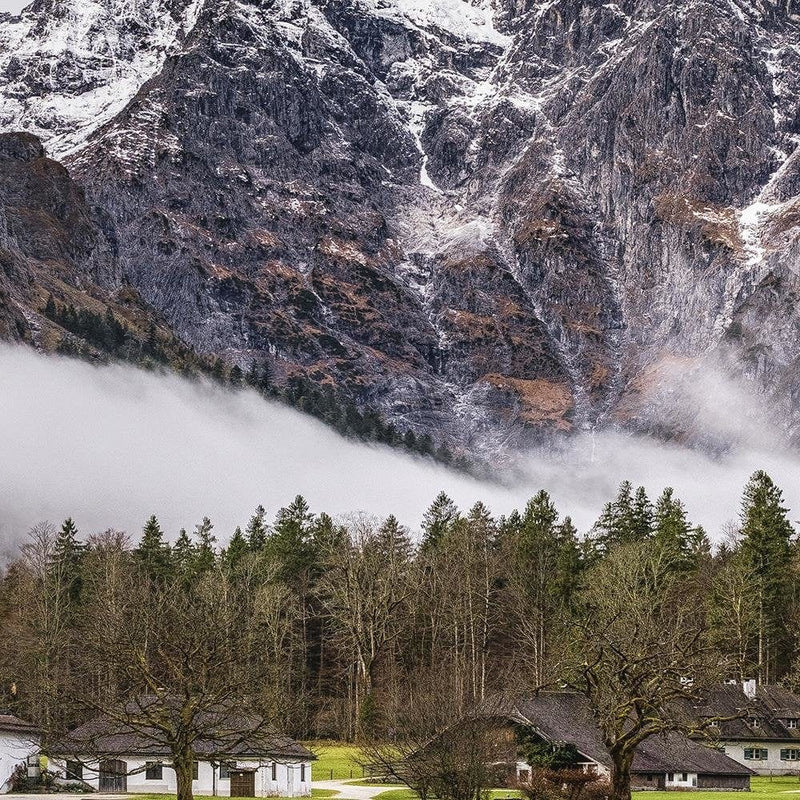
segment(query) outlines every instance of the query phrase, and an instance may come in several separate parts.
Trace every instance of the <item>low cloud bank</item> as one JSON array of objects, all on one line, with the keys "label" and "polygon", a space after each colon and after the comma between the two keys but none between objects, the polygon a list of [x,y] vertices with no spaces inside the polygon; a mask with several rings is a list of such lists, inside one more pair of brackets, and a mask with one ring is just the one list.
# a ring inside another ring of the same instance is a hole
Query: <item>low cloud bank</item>
[{"label": "low cloud bank", "polygon": [[264,504],[270,516],[299,493],[307,498],[313,510],[339,514],[360,510],[382,516],[393,513],[415,531],[435,494],[443,488],[464,509],[481,499],[498,515],[522,505],[540,487],[551,491],[563,515],[570,513],[581,531],[587,530],[622,479],[645,485],[653,498],[667,484],[686,502],[692,519],[719,540],[724,524],[736,516],[742,487],[752,471],[764,467],[785,490],[788,505],[800,509],[799,460],[795,454],[775,452],[773,439],[762,449],[746,436],[724,457],[714,458],[699,452],[614,433],[578,436],[557,453],[531,453],[521,460],[522,477],[510,486],[482,483],[396,451],[344,440],[319,422],[248,391],[235,393],[173,376],[155,375],[120,365],[96,367],[71,359],[43,356],[27,348],[0,346],[0,548],[7,556],[34,523],[46,519],[57,522],[73,515],[83,535],[110,527],[126,530],[136,538],[146,517],[155,512],[170,536],[209,515],[220,541],[225,542],[237,524],[244,525],[256,504]]}]

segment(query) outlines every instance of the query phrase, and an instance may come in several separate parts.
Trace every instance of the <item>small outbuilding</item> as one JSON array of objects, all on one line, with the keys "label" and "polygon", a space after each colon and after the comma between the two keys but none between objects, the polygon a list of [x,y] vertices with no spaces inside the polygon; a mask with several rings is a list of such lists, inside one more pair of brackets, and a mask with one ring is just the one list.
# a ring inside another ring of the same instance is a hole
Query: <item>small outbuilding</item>
[{"label": "small outbuilding", "polygon": [[0,713],[0,793],[7,793],[11,788],[11,780],[14,773],[18,768],[24,769],[27,775],[29,768],[29,761],[36,756],[40,747],[40,732],[36,726],[13,715]]}]

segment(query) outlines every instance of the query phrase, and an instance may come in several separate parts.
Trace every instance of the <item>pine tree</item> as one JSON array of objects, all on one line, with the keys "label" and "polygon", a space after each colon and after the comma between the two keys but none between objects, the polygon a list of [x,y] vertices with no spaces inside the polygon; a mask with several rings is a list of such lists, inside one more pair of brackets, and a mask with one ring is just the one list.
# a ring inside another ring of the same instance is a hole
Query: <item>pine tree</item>
[{"label": "pine tree", "polygon": [[788,617],[787,600],[790,595],[790,571],[794,530],[787,516],[788,510],[783,504],[782,492],[764,471],[756,471],[744,489],[741,514],[741,552],[746,566],[752,571],[758,586],[759,625],[757,661],[760,681],[767,682],[774,677],[779,664],[785,664],[791,660],[791,644],[784,620]]},{"label": "pine tree", "polygon": [[169,548],[164,539],[164,535],[156,516],[152,515],[145,524],[140,542],[134,553],[134,557],[146,575],[152,580],[164,580],[169,576],[171,565],[171,560]]},{"label": "pine tree", "polygon": [[268,532],[265,520],[266,511],[261,504],[255,510],[248,523],[246,530],[246,538],[248,546],[251,552],[258,553],[264,550],[266,545]]},{"label": "pine tree", "polygon": [[556,566],[553,584],[551,591],[554,598],[559,604],[565,607],[571,607],[574,596],[580,585],[580,580],[584,567],[583,555],[576,528],[573,523],[571,517],[567,516],[555,530],[557,547]]},{"label": "pine tree", "polygon": [[387,554],[392,561],[399,563],[408,561],[411,557],[413,546],[408,530],[402,526],[394,515],[389,515],[377,531],[376,542],[383,552]]},{"label": "pine tree", "polygon": [[231,368],[228,379],[230,384],[235,387],[241,387],[244,381],[244,377],[243,373],[241,369],[238,365],[235,365]]},{"label": "pine tree", "polygon": [[204,517],[201,523],[196,526],[195,535],[197,541],[194,555],[193,564],[194,568],[197,573],[207,572],[214,568],[216,561],[216,551],[215,546],[216,538],[212,532],[214,526],[208,517]]},{"label": "pine tree", "polygon": [[55,539],[53,550],[53,569],[57,570],[62,584],[66,589],[70,601],[74,603],[79,601],[82,588],[81,566],[87,547],[78,541],[78,531],[74,521],[71,517],[65,520]]},{"label": "pine tree", "polygon": [[223,564],[228,571],[235,572],[246,557],[249,551],[249,546],[241,529],[238,525],[227,547],[222,553],[221,558]]},{"label": "pine tree", "polygon": [[280,579],[292,584],[305,574],[315,559],[312,537],[314,517],[310,512],[308,502],[299,494],[290,505],[279,510],[273,529],[273,533],[268,542],[268,549],[280,565],[278,575]]},{"label": "pine tree", "polygon": [[423,536],[421,547],[424,551],[435,547],[460,517],[457,507],[444,491],[441,491],[424,515],[422,524]]},{"label": "pine tree", "polygon": [[347,538],[347,530],[344,526],[335,524],[333,520],[328,514],[323,512],[312,522],[311,529],[312,548],[315,552],[322,553],[328,553],[343,545]]},{"label": "pine tree", "polygon": [[606,552],[620,545],[642,542],[651,536],[653,528],[653,508],[643,487],[639,487],[634,494],[630,481],[624,481],[620,486],[616,499],[605,506],[600,518],[594,527],[596,544],[602,552]]},{"label": "pine tree", "polygon": [[172,548],[172,560],[176,573],[183,576],[190,575],[196,549],[194,544],[188,535],[186,529],[182,528],[176,541]]}]

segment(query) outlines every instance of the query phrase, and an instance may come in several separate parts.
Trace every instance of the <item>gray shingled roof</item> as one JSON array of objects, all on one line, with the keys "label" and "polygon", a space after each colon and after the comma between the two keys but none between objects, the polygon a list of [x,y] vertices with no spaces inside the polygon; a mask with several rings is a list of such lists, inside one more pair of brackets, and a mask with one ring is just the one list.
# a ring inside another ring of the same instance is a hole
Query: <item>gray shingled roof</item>
[{"label": "gray shingled roof", "polygon": [[[505,711],[513,721],[531,725],[541,737],[552,743],[573,744],[581,754],[607,767],[611,767],[611,758],[602,740],[599,728],[591,713],[584,697],[576,693],[564,692],[543,692],[535,697],[518,701]],[[706,775],[744,775],[753,774],[751,770],[730,758],[723,753],[675,732],[651,737],[638,747],[632,769],[636,773],[679,772],[694,772]]]},{"label": "gray shingled roof", "polygon": [[7,732],[12,732],[27,733],[33,735],[38,735],[40,731],[38,727],[32,723],[23,720],[11,714],[0,713],[0,731]]},{"label": "gray shingled roof", "polygon": [[[262,757],[277,760],[284,758],[311,760],[317,758],[307,748],[264,722],[261,717],[234,709],[224,709],[206,713],[199,723],[208,733],[194,743],[194,752],[198,757],[245,756]],[[115,719],[100,715],[71,731],[51,748],[53,755],[123,755],[170,756],[170,750],[164,734],[140,721],[142,717],[135,701],[126,707],[129,723],[120,719],[121,714],[114,714]]]},{"label": "gray shingled roof", "polygon": [[[717,724],[718,736],[721,740],[763,741],[767,740],[790,741],[800,741],[800,729],[788,729],[784,720],[791,718],[800,719],[800,698],[782,687],[766,685],[757,687],[755,699],[748,699],[740,685],[726,684],[711,687],[704,702],[692,705],[686,700],[677,705],[687,719],[701,720],[716,717],[739,717],[734,719],[722,721]],[[751,725],[753,717],[759,721],[757,725]]]}]

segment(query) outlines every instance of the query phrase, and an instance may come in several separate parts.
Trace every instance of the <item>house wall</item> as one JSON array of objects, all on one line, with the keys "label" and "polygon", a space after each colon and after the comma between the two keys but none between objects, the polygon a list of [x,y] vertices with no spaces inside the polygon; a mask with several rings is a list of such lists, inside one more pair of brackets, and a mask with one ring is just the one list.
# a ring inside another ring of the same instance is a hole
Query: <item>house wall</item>
[{"label": "house wall", "polygon": [[[800,743],[796,742],[786,743],[788,742],[763,741],[765,742],[721,742],[724,753],[730,758],[748,767],[760,775],[785,775],[800,774],[800,761],[781,761],[780,756],[781,749],[800,749]],[[744,755],[744,749],[760,748],[768,750],[768,758],[764,760],[745,760]]]},{"label": "house wall", "polygon": [[[280,796],[285,797],[311,796],[311,762],[277,762],[276,781],[271,781],[272,761],[248,759],[236,759],[238,765],[248,764],[259,765],[255,777],[255,792],[258,797]],[[176,777],[173,768],[163,765],[162,780],[147,780],[145,770],[146,762],[158,760],[154,757],[145,759],[138,756],[119,756],[127,765],[127,792],[138,794],[174,794],[176,790]],[[213,766],[208,760],[198,762],[198,779],[193,782],[193,792],[198,795],[230,796],[230,780],[219,778],[219,766]],[[99,791],[99,760],[88,756],[75,758],[83,763],[83,781]],[[67,758],[53,757],[50,761],[50,768],[65,774]],[[301,781],[302,763],[305,763],[305,781]]]},{"label": "house wall", "polygon": [[10,778],[16,766],[21,763],[25,763],[28,757],[36,753],[39,749],[40,744],[38,735],[24,734],[0,731],[0,794],[10,791]]},{"label": "house wall", "polygon": [[656,790],[665,788],[665,773],[633,773],[631,776],[631,789],[647,789]]},{"label": "house wall", "polygon": [[750,787],[750,775],[713,776],[700,774],[698,777],[698,788],[703,789],[717,789],[732,790],[749,791]]},{"label": "house wall", "polygon": [[698,786],[698,777],[696,773],[684,772],[676,772],[672,773],[667,773],[664,786],[668,789],[672,788],[679,789],[693,788]]}]

